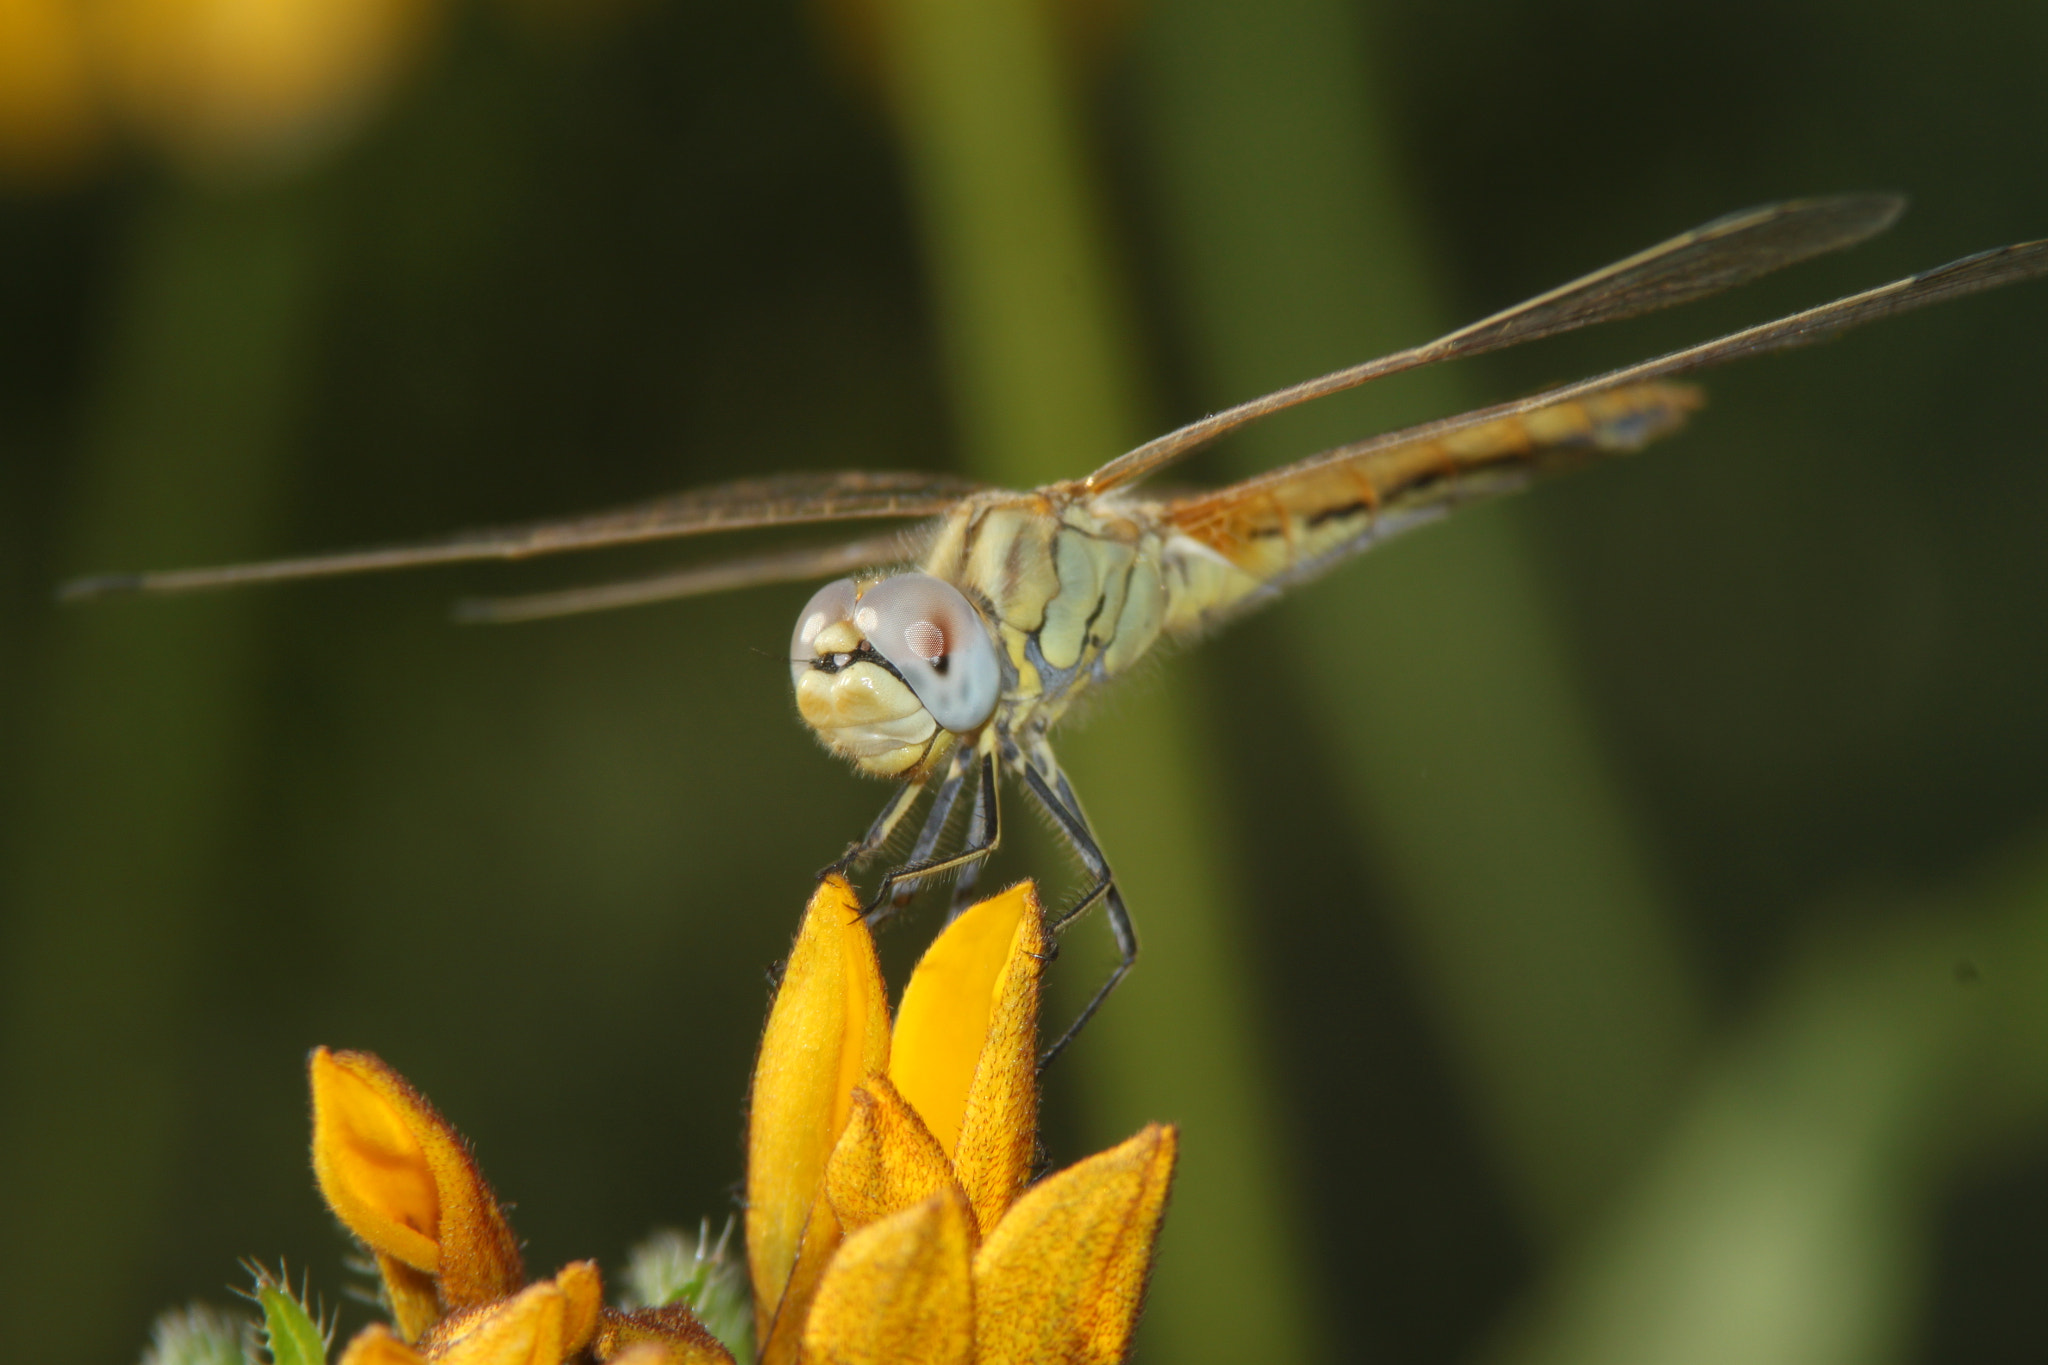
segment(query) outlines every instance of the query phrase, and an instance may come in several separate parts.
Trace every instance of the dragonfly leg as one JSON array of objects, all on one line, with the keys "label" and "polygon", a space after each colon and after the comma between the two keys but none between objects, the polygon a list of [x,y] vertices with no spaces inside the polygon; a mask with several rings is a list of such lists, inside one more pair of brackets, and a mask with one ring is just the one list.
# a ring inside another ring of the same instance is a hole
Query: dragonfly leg
[{"label": "dragonfly leg", "polygon": [[922,791],[923,783],[912,783],[903,787],[892,797],[860,840],[849,845],[841,857],[819,871],[820,879],[836,874],[843,875],[854,866],[884,846]]},{"label": "dragonfly leg", "polygon": [[[966,776],[963,756],[956,752],[949,764],[946,776],[934,794],[932,803],[906,864],[913,865],[929,860],[945,831]],[[913,878],[897,883],[886,909],[877,908],[878,919],[901,911],[921,888],[919,882]]]},{"label": "dragonfly leg", "polygon": [[1112,873],[1064,777],[1053,767],[1051,782],[1039,769],[1039,759],[1020,765],[1025,785],[1053,818],[1094,882],[1080,898],[1049,923],[1048,932],[1056,936],[1100,901],[1120,955],[1118,963],[1072,1023],[1039,1059],[1041,1071],[1078,1036],[1137,960],[1138,943],[1134,927]]},{"label": "dragonfly leg", "polygon": [[[994,800],[993,783],[986,783],[978,788],[970,813],[965,839],[969,847],[985,840]],[[948,923],[955,919],[972,903],[975,886],[986,861],[982,860],[964,866],[956,876],[948,914]]]},{"label": "dragonfly leg", "polygon": [[982,838],[970,841],[956,853],[912,862],[893,870],[884,876],[863,914],[872,926],[881,917],[878,913],[899,885],[974,864],[987,857],[996,847],[1000,837],[1000,823],[996,784],[996,761],[993,752],[982,754],[976,803],[977,809],[986,809],[988,816]]}]

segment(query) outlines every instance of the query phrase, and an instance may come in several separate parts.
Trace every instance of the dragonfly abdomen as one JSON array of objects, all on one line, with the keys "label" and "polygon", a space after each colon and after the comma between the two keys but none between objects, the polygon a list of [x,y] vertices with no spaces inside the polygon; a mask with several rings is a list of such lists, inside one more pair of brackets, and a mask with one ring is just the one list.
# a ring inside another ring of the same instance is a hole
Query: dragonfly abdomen
[{"label": "dragonfly abdomen", "polygon": [[1473,501],[1524,488],[1533,478],[1610,454],[1630,452],[1677,429],[1703,399],[1690,384],[1652,383],[1624,387],[1432,437],[1360,442],[1349,459],[1334,451],[1222,490],[1174,501],[1162,510],[1179,546],[1178,596],[1169,613],[1168,630],[1180,635],[1205,628],[1388,538]]}]

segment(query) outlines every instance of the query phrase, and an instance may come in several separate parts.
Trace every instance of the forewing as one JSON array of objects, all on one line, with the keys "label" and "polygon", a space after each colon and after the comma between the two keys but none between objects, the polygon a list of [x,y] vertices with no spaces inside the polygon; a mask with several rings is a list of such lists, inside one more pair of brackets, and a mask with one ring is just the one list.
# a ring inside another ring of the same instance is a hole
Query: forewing
[{"label": "forewing", "polygon": [[2048,275],[2048,239],[1993,249],[1853,295],[1566,386],[1343,446],[1232,486],[1222,495],[1251,495],[1331,466],[1358,462],[1381,451],[1422,447],[1470,430],[1591,399],[1596,396],[1723,365],[1741,359],[1825,341],[1854,328],[1935,303]]},{"label": "forewing", "polygon": [[505,560],[720,532],[844,520],[925,517],[941,512],[981,485],[943,474],[850,471],[794,474],[714,485],[580,517],[474,530],[414,543],[219,567],[95,575],[65,584],[59,598],[73,600],[126,592],[176,592],[486,560]]},{"label": "forewing", "polygon": [[1853,195],[1783,202],[1727,215],[1425,344],[1291,386],[1199,420],[1131,450],[1090,475],[1085,486],[1095,492],[1129,484],[1215,440],[1265,416],[1399,372],[1459,357],[1475,355],[1691,301],[1753,280],[1791,264],[1857,243],[1887,228],[1905,208],[1904,198],[1892,195]]},{"label": "forewing", "polygon": [[838,545],[806,548],[694,566],[642,578],[521,596],[465,600],[456,604],[455,615],[461,621],[481,623],[515,623],[655,603],[768,584],[822,579],[911,558],[919,537],[912,533],[866,538]]}]

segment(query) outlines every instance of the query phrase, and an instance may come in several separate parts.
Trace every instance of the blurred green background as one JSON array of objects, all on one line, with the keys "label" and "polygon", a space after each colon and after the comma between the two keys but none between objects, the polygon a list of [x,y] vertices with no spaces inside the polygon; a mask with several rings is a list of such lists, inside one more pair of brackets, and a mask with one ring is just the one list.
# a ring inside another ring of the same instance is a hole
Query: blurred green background
[{"label": "blurred green background", "polygon": [[[1887,238],[1720,301],[1416,378],[1282,420],[1200,460],[1185,478],[1225,480],[1390,423],[1525,391],[1998,243],[2048,234],[2048,11],[2037,5],[1440,3],[841,0],[805,5],[514,4],[5,0],[0,31],[0,1342],[43,1365],[134,1359],[159,1308],[224,1292],[240,1255],[286,1258],[336,1295],[344,1250],[310,1187],[301,1060],[314,1043],[378,1050],[469,1133],[539,1267],[622,1251],[648,1229],[734,1208],[745,1081],[769,983],[811,880],[887,795],[827,760],[794,720],[779,652],[806,586],[502,631],[450,626],[451,597],[621,575],[676,556],[650,553],[59,611],[51,589],[75,572],[303,552],[571,511],[781,467],[950,467],[1017,484],[1083,472],[1127,444],[1220,405],[1429,335],[1732,208],[1803,193],[1897,188],[1917,207]],[[2048,1307],[2048,292],[2037,286],[1935,310],[1826,347],[1714,374],[1708,411],[1666,447],[1404,541],[1127,685],[1066,730],[1061,748],[1126,884],[1147,957],[1051,1083],[1049,1156],[1063,1163],[1156,1117],[1185,1124],[1185,1159],[1140,1352],[1155,1361],[1833,1362],[2039,1359]],[[1072,883],[1054,848],[1018,817],[1000,871]],[[1107,957],[1091,924],[1061,960],[1070,1007]],[[928,908],[887,944],[902,964],[936,920]]]}]

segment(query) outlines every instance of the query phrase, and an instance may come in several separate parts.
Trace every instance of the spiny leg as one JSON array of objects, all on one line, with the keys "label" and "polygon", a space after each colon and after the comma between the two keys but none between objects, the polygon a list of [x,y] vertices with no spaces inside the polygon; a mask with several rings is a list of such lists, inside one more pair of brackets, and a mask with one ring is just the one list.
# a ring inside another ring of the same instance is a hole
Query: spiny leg
[{"label": "spiny leg", "polygon": [[[1096,879],[1083,896],[1048,925],[1048,932],[1056,936],[1100,900],[1119,953],[1119,962],[1073,1022],[1039,1059],[1041,1071],[1074,1040],[1135,963],[1139,948],[1135,930],[1112,873],[1064,777],[1051,762],[1049,755],[1039,754],[1019,767],[1026,787],[1055,820],[1081,864]],[[1052,774],[1050,782],[1040,770],[1041,763]]]},{"label": "spiny leg", "polygon": [[[988,841],[989,823],[995,810],[995,785],[990,779],[977,787],[965,835],[965,843],[969,846]],[[976,883],[986,863],[985,858],[961,867],[954,884],[947,921],[951,923],[971,904]]]},{"label": "spiny leg", "polygon": [[1000,816],[996,786],[996,761],[993,752],[984,752],[981,757],[979,787],[976,798],[977,808],[985,808],[988,813],[984,837],[978,840],[971,839],[956,853],[941,857],[933,857],[896,868],[883,877],[874,896],[862,913],[871,925],[878,921],[877,913],[891,897],[899,884],[974,864],[988,856],[996,847],[1000,837]]},{"label": "spiny leg", "polygon": [[[949,761],[947,774],[935,793],[924,823],[909,856],[908,865],[914,865],[930,859],[946,828],[965,778],[967,756],[957,750]],[[921,887],[914,878],[897,884],[885,912],[878,909],[877,918],[884,918],[902,910]]]},{"label": "spiny leg", "polygon": [[843,875],[852,867],[882,847],[922,792],[924,783],[917,782],[904,785],[888,802],[862,838],[849,846],[840,858],[819,871],[820,879],[837,874]]}]

